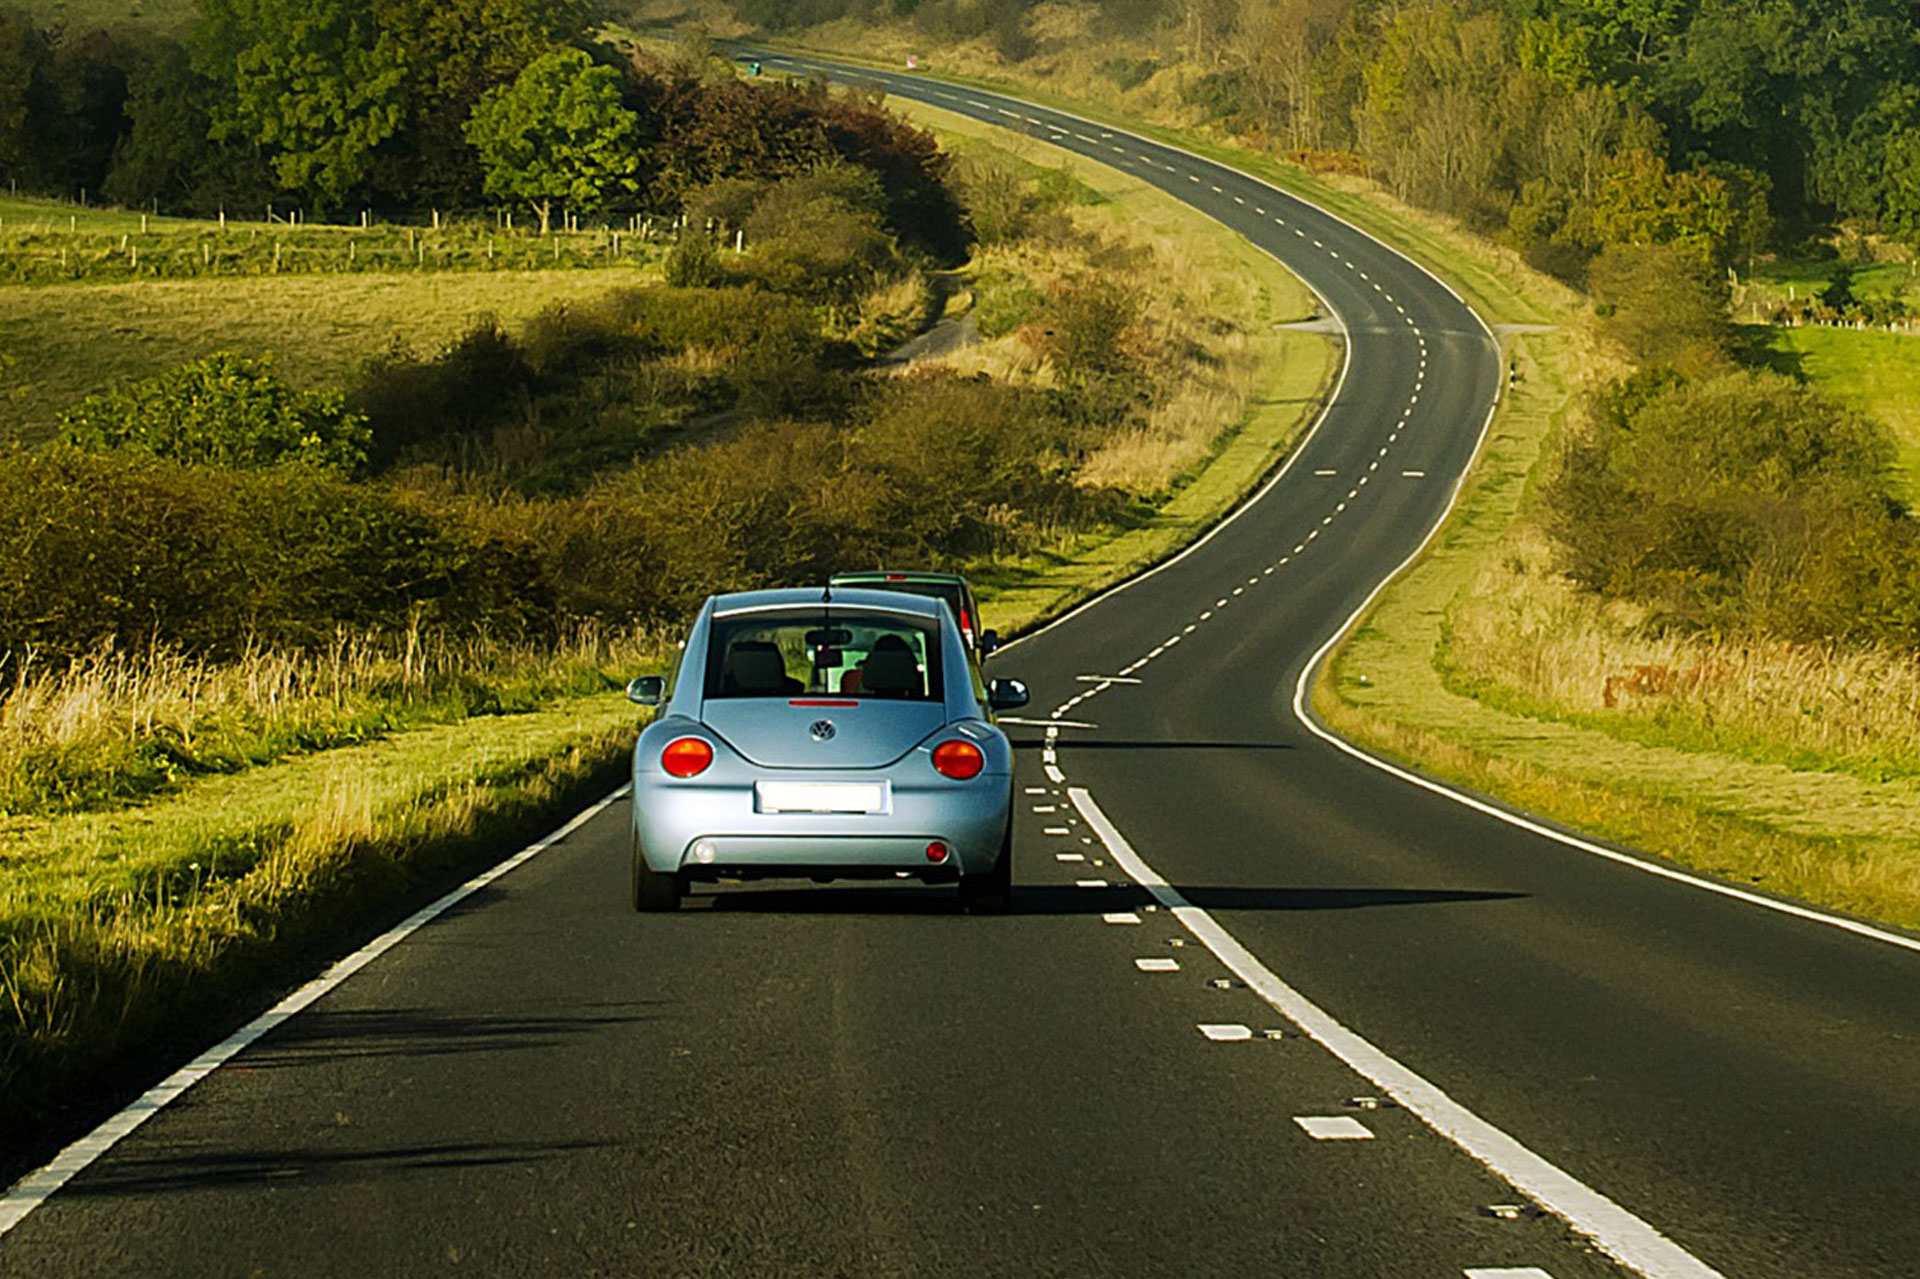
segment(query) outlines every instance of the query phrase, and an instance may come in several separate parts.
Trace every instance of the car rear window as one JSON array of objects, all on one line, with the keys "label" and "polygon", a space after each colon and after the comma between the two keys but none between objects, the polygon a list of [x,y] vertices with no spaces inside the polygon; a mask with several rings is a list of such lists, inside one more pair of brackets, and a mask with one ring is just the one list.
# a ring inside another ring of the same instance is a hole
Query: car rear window
[{"label": "car rear window", "polygon": [[938,631],[934,623],[902,616],[836,611],[829,613],[748,614],[715,619],[710,632],[705,689],[706,698],[818,696],[889,700],[936,701],[943,699]]},{"label": "car rear window", "polygon": [[966,609],[963,589],[957,583],[937,582],[919,582],[908,580],[860,580],[844,583],[862,590],[882,590],[924,596],[944,600],[952,610],[956,618],[962,617]]}]

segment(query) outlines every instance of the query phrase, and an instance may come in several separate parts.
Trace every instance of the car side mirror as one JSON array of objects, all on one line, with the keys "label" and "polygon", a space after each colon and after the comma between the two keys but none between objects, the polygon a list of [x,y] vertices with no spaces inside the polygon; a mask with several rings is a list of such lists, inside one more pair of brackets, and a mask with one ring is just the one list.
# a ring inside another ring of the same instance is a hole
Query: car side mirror
[{"label": "car side mirror", "polygon": [[988,682],[988,701],[990,708],[996,711],[1013,710],[1027,705],[1030,700],[1029,690],[1023,682],[1015,679],[994,679]]},{"label": "car side mirror", "polygon": [[978,644],[980,654],[982,658],[989,656],[1001,647],[1001,640],[996,630],[992,629],[986,629],[981,633]]},{"label": "car side mirror", "polygon": [[627,685],[626,694],[628,701],[640,706],[655,707],[665,701],[666,681],[662,675],[644,675],[635,678]]}]

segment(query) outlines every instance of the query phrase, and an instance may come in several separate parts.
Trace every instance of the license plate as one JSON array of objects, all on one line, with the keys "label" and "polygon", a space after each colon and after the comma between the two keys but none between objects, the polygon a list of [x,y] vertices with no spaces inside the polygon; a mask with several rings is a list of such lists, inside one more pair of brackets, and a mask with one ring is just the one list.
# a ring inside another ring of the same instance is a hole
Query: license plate
[{"label": "license plate", "polygon": [[755,786],[756,811],[762,813],[810,813],[883,814],[889,811],[890,788],[887,782],[858,783],[760,781]]}]

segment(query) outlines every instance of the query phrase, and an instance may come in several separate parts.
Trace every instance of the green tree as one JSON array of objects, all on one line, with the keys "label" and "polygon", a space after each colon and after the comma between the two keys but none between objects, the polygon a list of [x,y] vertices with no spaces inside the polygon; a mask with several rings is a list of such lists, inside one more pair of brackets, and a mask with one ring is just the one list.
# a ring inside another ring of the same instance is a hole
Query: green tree
[{"label": "green tree", "polygon": [[377,180],[381,186],[419,201],[460,204],[474,202],[480,193],[480,165],[463,129],[487,91],[512,82],[530,63],[555,49],[589,40],[592,17],[585,0],[373,0],[381,31],[392,32],[401,43],[409,72],[405,116],[395,148],[385,149]]},{"label": "green tree", "polygon": [[465,132],[480,154],[488,193],[527,201],[540,218],[542,233],[548,230],[553,203],[560,201],[582,210],[597,210],[638,193],[643,169],[641,119],[623,104],[620,74],[611,68],[595,65],[585,52],[569,49],[546,54],[526,67],[511,84],[491,90],[482,98]]},{"label": "green tree", "polygon": [[216,139],[241,138],[264,149],[283,187],[306,194],[323,205],[336,207],[367,177],[376,149],[397,134],[405,118],[409,77],[405,45],[396,34],[380,26],[371,0],[204,0],[196,42],[202,70],[224,87],[213,108],[212,133]]},{"label": "green tree", "polygon": [[236,467],[260,467],[293,461],[349,471],[364,464],[371,439],[364,418],[348,410],[340,394],[298,391],[275,377],[268,359],[253,360],[223,353],[90,397],[62,416],[60,425],[66,442],[85,449],[137,449],[181,462]]}]

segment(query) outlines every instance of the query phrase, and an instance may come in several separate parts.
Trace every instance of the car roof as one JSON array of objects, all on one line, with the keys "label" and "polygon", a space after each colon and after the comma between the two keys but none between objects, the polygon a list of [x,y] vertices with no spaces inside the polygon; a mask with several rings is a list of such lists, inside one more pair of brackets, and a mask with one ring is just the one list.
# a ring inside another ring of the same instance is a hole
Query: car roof
[{"label": "car roof", "polygon": [[962,575],[954,573],[914,570],[873,570],[837,573],[830,580],[834,583],[849,582],[896,581],[967,585],[967,579]]},{"label": "car roof", "polygon": [[713,612],[716,617],[763,610],[780,610],[854,608],[936,619],[945,603],[934,598],[892,591],[846,588],[832,591],[830,599],[823,601],[823,590],[817,587],[756,590],[715,595],[712,599]]}]

